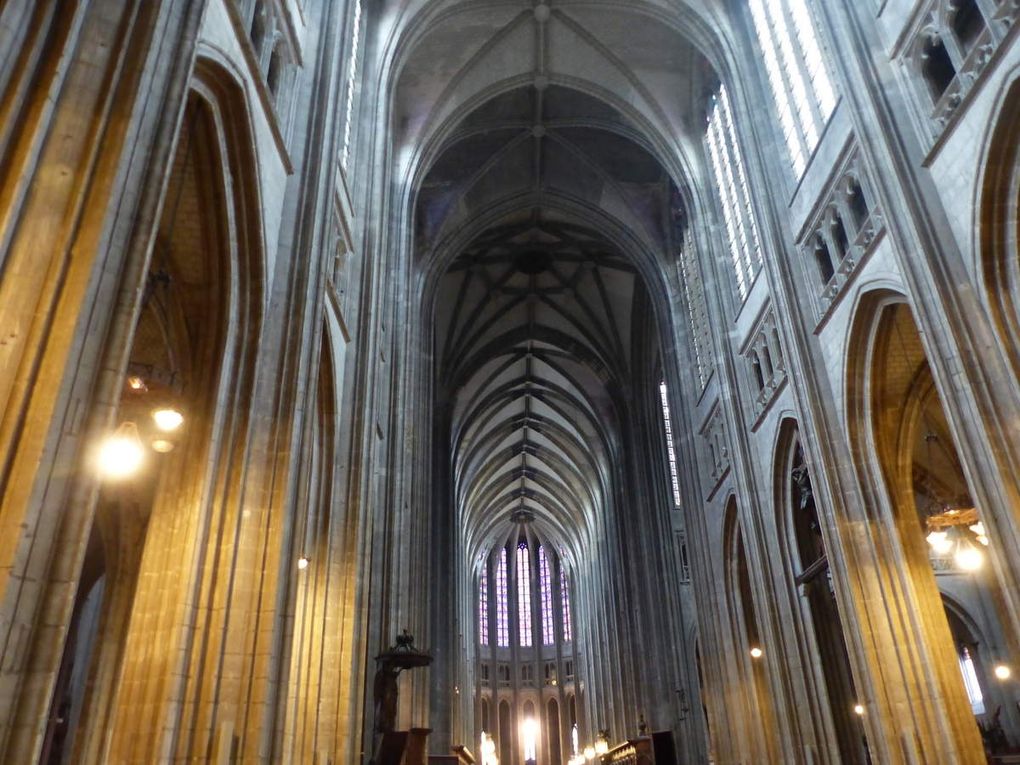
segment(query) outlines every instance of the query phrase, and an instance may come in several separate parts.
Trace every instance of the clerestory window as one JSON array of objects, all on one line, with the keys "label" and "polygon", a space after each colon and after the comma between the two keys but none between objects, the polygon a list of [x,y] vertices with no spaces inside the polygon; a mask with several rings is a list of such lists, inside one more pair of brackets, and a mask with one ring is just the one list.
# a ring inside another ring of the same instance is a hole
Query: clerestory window
[{"label": "clerestory window", "polygon": [[560,582],[563,624],[563,639],[566,643],[572,640],[571,612],[569,585],[566,569],[560,568]]},{"label": "clerestory window", "polygon": [[481,645],[489,645],[489,631],[488,616],[489,608],[488,585],[488,572],[484,567],[480,578],[479,597],[479,635]]},{"label": "clerestory window", "polygon": [[518,545],[516,556],[518,609],[519,646],[528,647],[532,646],[532,624],[530,574],[530,556],[527,544],[523,542]]},{"label": "clerestory window", "polygon": [[706,140],[714,178],[721,202],[726,238],[741,300],[747,297],[753,279],[763,263],[760,241],[751,205],[749,189],[744,163],[737,140],[730,100],[725,86],[721,86],[710,109],[706,134]]},{"label": "clerestory window", "polygon": [[697,262],[697,255],[690,226],[684,233],[679,260],[680,277],[683,287],[689,322],[692,335],[696,370],[701,388],[706,385],[712,369],[711,346],[706,302],[703,284],[701,280]]},{"label": "clerestory window", "polygon": [[675,508],[679,508],[681,504],[676,456],[666,383],[662,380],[659,387],[661,406],[664,423],[666,450],[671,480],[672,496]]},{"label": "clerestory window", "polygon": [[359,55],[362,21],[362,0],[354,0],[353,6],[352,33],[350,50],[348,59],[343,141],[341,160],[342,167],[346,170],[348,166],[351,150],[353,113],[359,63]]},{"label": "clerestory window", "polygon": [[553,616],[553,596],[549,562],[545,546],[540,545],[538,549],[540,593],[541,599],[541,612],[543,645],[551,645],[555,643],[555,634]]},{"label": "clerestory window", "polygon": [[495,585],[496,607],[496,621],[497,643],[498,647],[509,647],[508,592],[507,563],[507,552],[504,547],[500,551],[496,569]]},{"label": "clerestory window", "polygon": [[799,177],[804,172],[808,159],[816,147],[823,129],[835,107],[835,93],[824,63],[811,18],[805,0],[748,0],[755,31],[761,50],[770,87],[795,175]]}]

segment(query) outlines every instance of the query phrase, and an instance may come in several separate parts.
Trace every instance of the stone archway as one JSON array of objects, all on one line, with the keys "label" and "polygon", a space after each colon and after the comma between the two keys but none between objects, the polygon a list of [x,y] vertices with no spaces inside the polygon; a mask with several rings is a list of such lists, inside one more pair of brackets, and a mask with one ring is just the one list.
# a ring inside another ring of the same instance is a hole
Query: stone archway
[{"label": "stone archway", "polygon": [[799,623],[796,634],[800,636],[798,651],[805,673],[806,688],[814,695],[811,712],[815,724],[825,729],[817,734],[841,763],[866,763],[868,758],[860,717],[856,712],[859,699],[855,689],[829,562],[816,506],[817,499],[795,421],[788,419],[782,423],[775,457],[776,513],[783,559],[797,589],[799,609],[795,613]]},{"label": "stone archway", "polygon": [[[886,703],[913,710],[913,730],[902,734],[909,748],[921,747],[922,739],[961,762],[984,762],[981,740],[967,696],[935,573],[927,518],[936,513],[927,507],[936,499],[939,512],[955,507],[971,495],[934,383],[920,334],[904,297],[888,290],[867,294],[859,305],[848,382],[850,440],[856,466],[862,476],[869,519],[870,570],[876,575],[876,596],[887,613],[902,613],[906,618],[887,635],[877,630],[865,636],[869,651],[887,655],[871,668],[878,718],[870,721],[873,726],[887,723],[883,715],[896,713],[883,707]],[[938,432],[939,455],[929,455],[928,431]],[[933,476],[952,479],[935,492]],[[917,679],[905,683],[897,673],[904,673]],[[874,621],[864,610],[857,618]],[[989,570],[989,586],[998,586]]]},{"label": "stone archway", "polygon": [[733,655],[736,660],[733,679],[734,687],[730,699],[730,719],[735,719],[734,706],[739,703],[744,727],[742,741],[737,743],[738,750],[751,761],[776,762],[779,758],[779,746],[776,736],[775,712],[769,687],[767,646],[763,645],[755,605],[747,554],[735,497],[730,499],[726,509],[724,566],[725,570],[725,590]]},{"label": "stone archway", "polygon": [[[225,665],[221,646],[231,635],[230,622],[239,618],[228,609],[215,611],[198,606],[251,585],[240,580],[218,578],[219,550],[238,544],[241,504],[236,499],[243,476],[236,469],[245,448],[256,345],[262,314],[263,255],[254,170],[242,96],[225,71],[200,59],[181,125],[140,316],[135,327],[120,407],[120,421],[135,423],[146,453],[137,476],[104,486],[98,515],[100,531],[122,540],[130,527],[133,543],[118,545],[104,616],[102,638],[91,675],[96,684],[75,744],[76,757],[85,762],[156,757],[156,752],[207,748],[209,742],[189,739],[198,720],[214,735],[212,703],[223,687],[219,677],[235,683],[241,679]],[[152,410],[167,403],[183,413],[184,423],[168,448],[156,445],[162,436],[149,425]],[[169,729],[167,722],[180,714],[186,697],[192,721]],[[204,673],[186,669],[190,661],[212,662]],[[258,548],[242,547],[241,557]]]},{"label": "stone archway", "polygon": [[985,169],[980,194],[978,241],[980,260],[988,302],[998,334],[1016,373],[1020,376],[1020,259],[1017,254],[1020,243],[1020,120],[1020,78],[1016,78],[1008,89],[999,111],[984,160]]}]

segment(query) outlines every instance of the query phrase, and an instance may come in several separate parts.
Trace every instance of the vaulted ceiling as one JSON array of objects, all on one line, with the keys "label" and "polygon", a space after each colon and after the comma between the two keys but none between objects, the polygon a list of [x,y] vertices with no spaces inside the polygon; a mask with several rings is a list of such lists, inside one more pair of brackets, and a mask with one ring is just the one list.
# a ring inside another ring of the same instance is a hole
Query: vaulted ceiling
[{"label": "vaulted ceiling", "polygon": [[658,3],[559,0],[432,3],[399,76],[395,106],[396,159],[412,187],[415,254],[424,273],[433,272],[435,352],[438,395],[448,404],[454,497],[471,557],[508,533],[515,514],[526,511],[549,539],[579,554],[603,531],[605,514],[620,494],[621,437],[640,365],[657,343],[652,294],[664,297],[662,274],[675,257],[677,229],[685,218],[680,190],[692,161],[685,148],[700,140],[703,96],[716,80],[704,58]]}]

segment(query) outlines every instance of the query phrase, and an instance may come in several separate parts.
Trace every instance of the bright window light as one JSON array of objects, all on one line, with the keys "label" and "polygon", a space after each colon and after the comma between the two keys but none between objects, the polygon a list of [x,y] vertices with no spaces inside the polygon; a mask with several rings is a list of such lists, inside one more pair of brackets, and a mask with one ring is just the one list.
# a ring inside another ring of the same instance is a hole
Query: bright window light
[{"label": "bright window light", "polygon": [[532,636],[531,596],[530,581],[530,559],[527,544],[522,542],[518,547],[516,556],[517,574],[518,616],[519,638],[519,644],[524,647],[531,647],[533,642]]}]

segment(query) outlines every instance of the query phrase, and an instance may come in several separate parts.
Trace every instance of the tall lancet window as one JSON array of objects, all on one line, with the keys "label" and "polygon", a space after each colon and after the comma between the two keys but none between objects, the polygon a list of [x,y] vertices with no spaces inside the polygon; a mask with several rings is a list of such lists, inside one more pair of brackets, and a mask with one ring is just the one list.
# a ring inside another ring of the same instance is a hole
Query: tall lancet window
[{"label": "tall lancet window", "polygon": [[519,645],[529,647],[533,644],[532,633],[531,599],[530,580],[530,563],[528,545],[523,542],[518,545],[516,557],[517,575]]},{"label": "tall lancet window", "polygon": [[555,636],[553,614],[553,597],[549,563],[545,546],[539,546],[538,552],[540,588],[541,592],[541,609],[543,644],[550,645],[555,643]]},{"label": "tall lancet window", "polygon": [[481,645],[489,645],[489,630],[488,617],[489,609],[488,586],[488,575],[487,568],[484,564],[480,579],[479,596],[479,635]]},{"label": "tall lancet window", "polygon": [[741,300],[747,296],[752,281],[762,264],[762,255],[758,232],[752,210],[746,174],[734,127],[731,104],[725,87],[721,86],[711,106],[706,133],[706,139],[714,177],[720,198],[727,242]]},{"label": "tall lancet window", "polygon": [[662,381],[659,386],[662,412],[663,413],[666,447],[668,461],[671,479],[672,496],[676,509],[681,506],[676,456],[675,452],[671,419],[666,383]]},{"label": "tall lancet window", "polygon": [[344,131],[341,162],[344,169],[347,169],[351,146],[352,126],[356,85],[357,81],[362,20],[362,0],[354,0],[352,25],[353,29],[347,70],[346,97],[344,119]]},{"label": "tall lancet window", "polygon": [[807,159],[816,147],[823,128],[835,107],[835,93],[822,59],[814,28],[804,0],[748,0],[756,34],[762,51],[770,86],[795,174],[799,177],[805,169]]},{"label": "tall lancet window", "polygon": [[565,568],[560,567],[560,584],[563,622],[563,641],[572,641],[571,612],[569,586],[567,574]]},{"label": "tall lancet window", "polygon": [[692,336],[696,368],[700,385],[704,388],[712,371],[712,352],[705,294],[698,267],[696,250],[691,229],[689,226],[684,233],[678,264],[685,297]]},{"label": "tall lancet window", "polygon": [[497,643],[498,647],[509,647],[508,592],[507,549],[502,547],[496,569],[495,586],[496,608],[496,621]]}]

